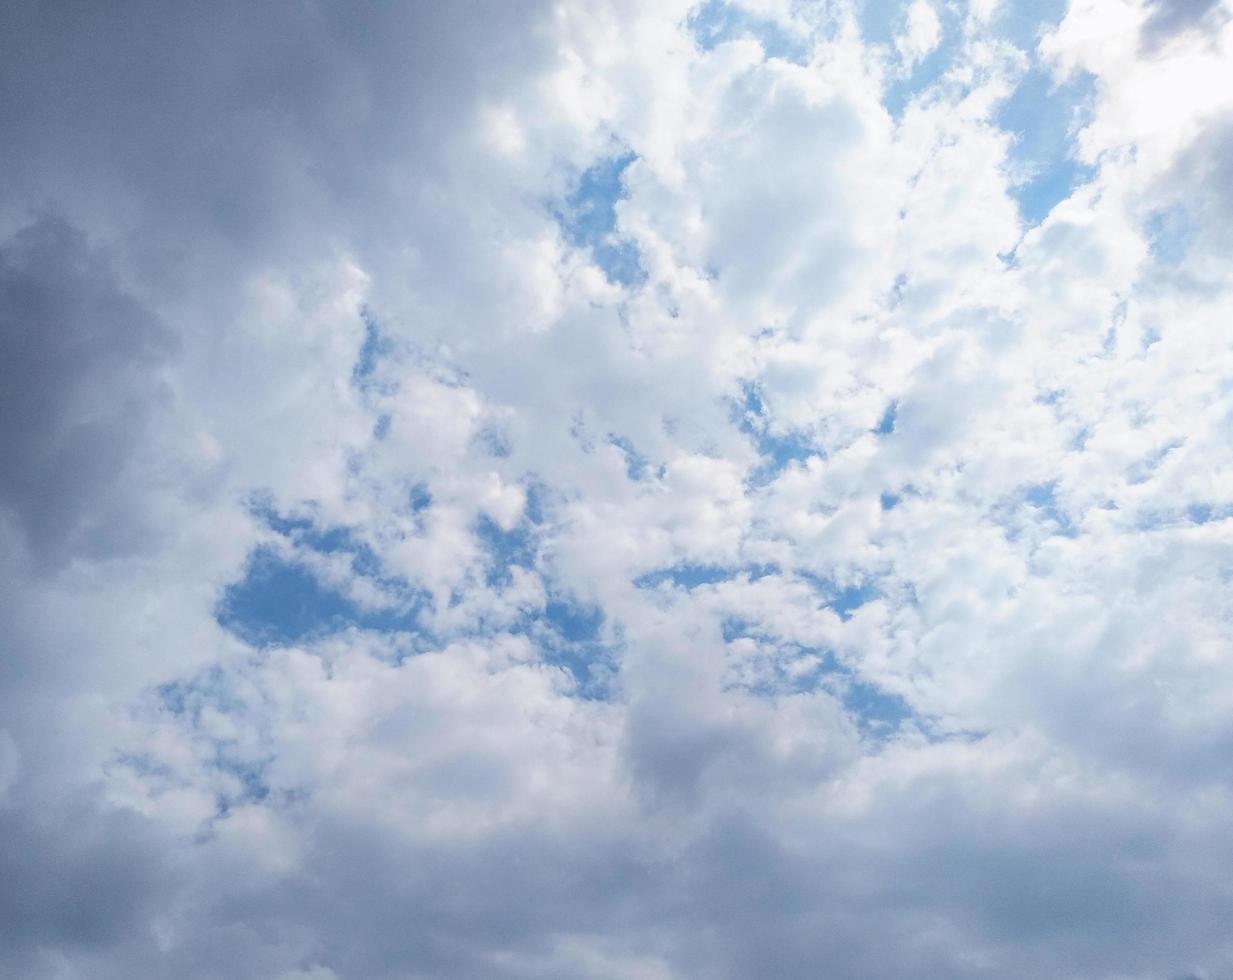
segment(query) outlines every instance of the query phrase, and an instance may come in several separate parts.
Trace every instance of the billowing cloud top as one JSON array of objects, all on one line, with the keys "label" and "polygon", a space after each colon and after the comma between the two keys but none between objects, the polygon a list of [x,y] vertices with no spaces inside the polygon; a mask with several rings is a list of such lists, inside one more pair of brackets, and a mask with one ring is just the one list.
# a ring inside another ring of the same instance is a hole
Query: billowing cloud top
[{"label": "billowing cloud top", "polygon": [[1226,0],[642,0],[313,3],[11,2],[0,13],[0,976],[37,980],[658,980],[1233,977],[1233,648],[1233,4]]}]

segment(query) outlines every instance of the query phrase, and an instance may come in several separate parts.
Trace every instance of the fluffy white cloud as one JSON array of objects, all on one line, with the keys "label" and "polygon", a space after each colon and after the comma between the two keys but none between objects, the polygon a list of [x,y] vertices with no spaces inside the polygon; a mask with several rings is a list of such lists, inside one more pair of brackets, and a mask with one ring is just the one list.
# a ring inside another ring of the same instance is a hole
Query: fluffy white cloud
[{"label": "fluffy white cloud", "polygon": [[[933,5],[927,0],[916,0],[907,8],[905,30],[896,39],[896,47],[908,71],[937,47],[941,34],[941,22]],[[983,8],[977,7],[974,14],[981,19],[987,19],[989,15]]]}]

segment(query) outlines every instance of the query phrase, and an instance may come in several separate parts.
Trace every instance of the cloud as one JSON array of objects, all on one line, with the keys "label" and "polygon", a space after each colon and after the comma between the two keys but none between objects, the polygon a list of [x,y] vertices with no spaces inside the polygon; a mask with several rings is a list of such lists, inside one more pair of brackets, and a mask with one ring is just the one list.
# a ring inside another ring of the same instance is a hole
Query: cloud
[{"label": "cloud", "polygon": [[1050,14],[1024,4],[609,3],[185,8],[134,2],[105,10],[19,2],[0,13],[0,120],[8,149],[0,191],[0,611],[9,651],[0,666],[0,971],[26,977],[355,980],[502,978],[972,977],[1221,976],[1233,967],[1227,934],[1230,542],[1228,179],[1230,37],[1220,5],[1078,0]]},{"label": "cloud", "polygon": [[937,47],[941,34],[941,23],[933,5],[926,0],[916,0],[907,9],[905,32],[896,38],[896,48],[904,62],[905,67],[908,71]]},{"label": "cloud", "polygon": [[74,554],[104,557],[139,546],[143,533],[140,514],[130,506],[124,484],[140,480],[131,471],[156,425],[154,414],[171,396],[158,382],[158,370],[174,346],[174,336],[159,319],[118,285],[104,257],[92,252],[81,234],[60,218],[45,218],[16,232],[0,249],[0,415],[4,420],[0,443],[7,463],[0,481],[0,498],[23,532],[27,549],[38,564],[55,566]]},{"label": "cloud", "polygon": [[1222,22],[1227,22],[1229,15],[1220,0],[1150,0],[1147,6],[1149,15],[1141,27],[1140,38],[1141,48],[1148,54],[1154,53],[1175,36],[1183,32],[1209,26],[1219,27]]}]

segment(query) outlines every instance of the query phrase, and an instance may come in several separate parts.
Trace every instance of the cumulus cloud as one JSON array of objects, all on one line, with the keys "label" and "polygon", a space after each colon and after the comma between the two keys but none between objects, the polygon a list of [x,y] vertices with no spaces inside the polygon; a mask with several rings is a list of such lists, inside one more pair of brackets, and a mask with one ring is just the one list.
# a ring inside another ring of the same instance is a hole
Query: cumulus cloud
[{"label": "cumulus cloud", "polygon": [[[915,0],[907,9],[905,30],[896,39],[896,47],[908,70],[936,48],[939,42],[941,33],[941,23],[934,7],[928,0]],[[977,10],[976,15],[982,17],[989,16],[984,10]]]},{"label": "cumulus cloud", "polygon": [[25,977],[352,980],[409,978],[1080,977],[1222,976],[1233,968],[1227,931],[1233,683],[1226,661],[1233,509],[1229,331],[1230,22],[1224,4],[1073,0],[1051,20],[1030,4],[654,2],[215,6],[133,2],[103,9],[16,2],[0,13],[0,449],[0,611],[9,650],[0,668],[0,972]]}]

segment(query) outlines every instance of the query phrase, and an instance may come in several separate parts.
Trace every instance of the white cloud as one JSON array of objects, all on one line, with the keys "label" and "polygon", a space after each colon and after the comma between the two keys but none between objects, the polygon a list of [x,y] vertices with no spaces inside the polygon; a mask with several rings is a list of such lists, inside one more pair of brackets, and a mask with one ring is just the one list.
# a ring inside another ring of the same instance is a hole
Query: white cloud
[{"label": "white cloud", "polygon": [[[926,56],[936,49],[941,37],[941,22],[936,10],[930,0],[914,0],[907,8],[905,30],[895,39],[895,46],[904,64],[905,69],[909,70]],[[988,14],[978,5],[975,9],[976,15],[982,19],[987,19]]]}]

